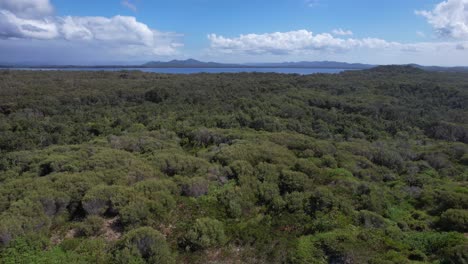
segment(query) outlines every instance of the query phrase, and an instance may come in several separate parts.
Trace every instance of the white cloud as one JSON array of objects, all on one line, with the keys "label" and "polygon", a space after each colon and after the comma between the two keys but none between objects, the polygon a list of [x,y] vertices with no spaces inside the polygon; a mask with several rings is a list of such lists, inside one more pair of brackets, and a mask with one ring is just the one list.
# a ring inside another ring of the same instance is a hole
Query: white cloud
[{"label": "white cloud", "polygon": [[40,18],[52,15],[54,9],[52,5],[49,0],[0,0],[0,10],[4,10],[9,11],[14,14],[18,17],[23,18]]},{"label": "white cloud", "polygon": [[448,0],[440,3],[431,11],[416,11],[415,13],[422,16],[426,18],[429,24],[433,27],[437,34],[441,37],[447,37],[455,39],[464,40],[468,40],[468,0]]},{"label": "white cloud", "polygon": [[251,34],[241,35],[235,38],[228,38],[223,36],[219,36],[215,34],[209,34],[208,38],[211,42],[211,48],[229,53],[237,52],[259,54],[265,53],[274,54],[286,54],[299,53],[312,50],[318,50],[335,52],[344,51],[357,48],[368,48],[372,49],[381,48],[401,47],[402,45],[396,42],[389,42],[381,39],[375,38],[353,39],[355,38],[338,38],[328,33],[315,34],[306,30],[296,30],[298,31],[281,32],[258,34]]},{"label": "white cloud", "polygon": [[30,19],[22,18],[17,16],[11,12],[6,10],[0,10],[0,38],[23,38],[46,39],[53,39],[59,37],[58,28],[54,21],[52,21],[49,19]]},{"label": "white cloud", "polygon": [[353,35],[353,32],[350,30],[344,30],[340,28],[339,29],[335,29],[331,32],[335,35],[340,36],[349,36]]},{"label": "white cloud", "polygon": [[137,21],[134,17],[122,16],[115,16],[111,18],[101,17],[71,17],[69,16],[62,19],[58,23],[64,38],[68,40],[82,40],[111,41],[115,41],[122,44],[140,44],[149,46],[153,45],[155,35],[153,31],[146,25]]},{"label": "white cloud", "polygon": [[128,8],[134,12],[137,12],[137,8],[135,4],[130,1],[132,0],[122,0],[121,3],[124,6]]},{"label": "white cloud", "polygon": [[[97,43],[110,49],[120,53],[124,53],[156,55],[172,55],[177,53],[177,51],[182,45],[178,40],[180,36],[173,33],[160,32],[151,28],[145,24],[137,21],[135,17],[128,16],[100,17],[84,17],[70,16],[62,17],[50,16],[50,13],[53,8],[48,1],[40,0],[15,0],[15,2],[8,0],[0,0],[1,7],[5,9],[0,9],[0,38],[7,39],[62,40],[81,43],[83,45],[91,45]],[[43,17],[27,15],[35,8],[38,14],[43,14]]]}]

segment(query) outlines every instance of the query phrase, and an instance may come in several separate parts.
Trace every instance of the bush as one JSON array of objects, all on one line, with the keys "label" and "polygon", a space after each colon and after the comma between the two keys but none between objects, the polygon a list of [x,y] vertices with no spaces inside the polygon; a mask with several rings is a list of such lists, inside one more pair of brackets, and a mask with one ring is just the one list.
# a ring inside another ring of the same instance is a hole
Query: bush
[{"label": "bush", "polygon": [[255,171],[254,173],[259,181],[264,182],[278,183],[279,178],[280,174],[278,167],[272,164],[261,162],[255,167]]},{"label": "bush", "polygon": [[466,154],[464,154],[460,159],[460,163],[464,164],[462,165],[468,166],[468,153]]},{"label": "bush", "polygon": [[291,263],[296,264],[323,264],[328,263],[327,259],[323,251],[315,245],[314,239],[310,236],[303,236],[298,239],[294,250],[290,256]]},{"label": "bush", "polygon": [[155,103],[160,103],[167,99],[169,96],[169,94],[167,90],[162,88],[155,88],[155,89],[148,91],[145,94],[145,100]]},{"label": "bush", "polygon": [[89,237],[90,236],[97,236],[101,234],[102,234],[104,223],[104,219],[98,216],[94,215],[91,215],[86,218],[84,222],[81,223],[79,229],[78,227],[78,232],[82,235]]},{"label": "bush", "polygon": [[117,186],[98,186],[93,188],[84,196],[82,201],[83,207],[88,214],[93,215],[110,215],[110,216],[118,214],[120,208],[128,204],[132,195],[128,189],[124,187],[115,185]]},{"label": "bush", "polygon": [[133,228],[146,225],[152,225],[166,218],[169,212],[169,207],[168,209],[162,201],[158,201],[148,200],[144,198],[137,198],[126,206],[121,209],[119,213],[122,224],[126,227]]},{"label": "bush", "polygon": [[182,195],[184,195],[190,197],[199,197],[208,193],[209,182],[205,179],[200,177],[196,177],[196,178],[189,179],[184,183],[182,185]]},{"label": "bush", "polygon": [[380,215],[373,212],[363,210],[359,212],[359,223],[363,226],[367,228],[382,228],[386,226],[386,220]]},{"label": "bush", "polygon": [[7,211],[0,214],[0,245],[7,245],[12,240],[25,234],[34,233],[41,233],[49,230],[51,223],[50,219],[44,213],[42,205],[38,202],[34,202],[28,199],[24,199],[11,204],[11,206]]},{"label": "bush", "polygon": [[447,231],[468,232],[468,210],[456,209],[449,209],[442,214],[439,221],[439,224],[443,230]]},{"label": "bush", "polygon": [[463,234],[456,233],[452,232],[448,233],[424,232],[412,232],[406,234],[405,243],[412,249],[418,250],[423,252],[427,255],[434,255],[443,253],[444,251],[452,249],[452,248],[466,243],[466,240]]},{"label": "bush", "polygon": [[220,246],[226,241],[226,237],[224,232],[224,228],[223,224],[219,221],[214,219],[208,218],[201,218],[196,220],[194,226],[186,233],[185,240],[190,249],[194,250],[203,249],[216,246]]},{"label": "bush", "polygon": [[388,168],[396,171],[400,171],[403,167],[404,163],[404,161],[400,154],[397,152],[384,145],[385,144],[377,143],[373,153],[372,161],[377,164],[383,166],[388,167]]},{"label": "bush", "polygon": [[306,194],[301,192],[293,192],[285,195],[286,209],[287,207],[288,211],[292,213],[297,212],[304,212],[304,209],[307,198]]},{"label": "bush", "polygon": [[443,255],[443,259],[442,263],[447,264],[457,264],[464,263],[462,264],[468,263],[468,243],[465,242],[464,244],[458,245],[450,248],[444,251]]},{"label": "bush", "polygon": [[[67,252],[59,247],[52,247],[47,238],[40,236],[33,235],[31,236],[23,237],[15,239],[7,248],[5,248],[0,251],[0,263],[4,264],[25,263],[36,263],[41,264],[50,263],[54,264],[65,263],[83,263],[84,256],[71,252]],[[103,263],[92,260],[87,259],[91,262],[96,263]]]},{"label": "bush", "polygon": [[281,172],[280,179],[280,184],[279,186],[282,193],[292,192],[297,191],[303,191],[306,186],[306,184],[308,177],[304,173],[291,171],[289,170],[285,170]]},{"label": "bush", "polygon": [[171,180],[167,179],[149,179],[151,180],[147,180],[136,183],[134,187],[137,192],[144,194],[147,198],[151,199],[154,193],[165,192],[167,192],[171,194],[176,195],[180,194],[180,192],[179,188],[175,182]]},{"label": "bush", "polygon": [[315,215],[317,211],[320,211],[326,213],[330,211],[334,208],[338,208],[338,202],[336,198],[330,190],[326,188],[317,188],[312,194],[308,200],[306,205],[307,207],[307,212],[311,215]]},{"label": "bush", "polygon": [[169,176],[179,175],[192,177],[198,175],[202,175],[206,173],[210,164],[206,160],[194,157],[189,155],[185,155],[172,153],[170,154],[162,153],[154,156],[154,161],[157,167],[159,167],[162,172]]},{"label": "bush", "polygon": [[243,176],[249,176],[253,175],[253,172],[254,170],[251,164],[246,161],[242,160],[237,160],[235,161],[229,165],[229,167],[232,172],[231,178],[235,178],[238,179]]},{"label": "bush", "polygon": [[244,211],[248,208],[252,206],[251,201],[246,200],[242,193],[240,188],[231,184],[225,186],[217,193],[216,197],[218,202],[225,211],[228,217],[235,218],[241,217]]},{"label": "bush", "polygon": [[114,251],[114,263],[149,263],[170,264],[175,263],[174,258],[169,248],[163,235],[157,231],[149,227],[143,227],[136,229],[129,232],[118,242]]}]

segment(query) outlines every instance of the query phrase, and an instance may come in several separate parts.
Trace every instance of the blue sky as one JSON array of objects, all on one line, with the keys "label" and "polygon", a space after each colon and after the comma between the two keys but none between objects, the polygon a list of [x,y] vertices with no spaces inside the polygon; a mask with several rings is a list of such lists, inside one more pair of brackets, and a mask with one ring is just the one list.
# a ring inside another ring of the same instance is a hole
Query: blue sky
[{"label": "blue sky", "polygon": [[362,0],[210,0],[54,0],[0,0],[0,62],[10,62],[75,64],[136,63],[152,60],[164,60],[193,58],[203,60],[226,62],[269,62],[313,60],[331,60],[383,64],[418,63],[428,65],[465,65],[468,58],[468,0],[394,0],[390,1]]}]

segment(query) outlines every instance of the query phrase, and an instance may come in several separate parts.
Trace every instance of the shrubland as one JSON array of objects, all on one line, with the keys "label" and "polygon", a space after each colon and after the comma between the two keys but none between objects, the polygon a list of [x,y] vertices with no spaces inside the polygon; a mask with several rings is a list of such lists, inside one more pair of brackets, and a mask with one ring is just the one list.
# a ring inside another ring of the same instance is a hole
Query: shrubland
[{"label": "shrubland", "polygon": [[467,263],[468,242],[465,235],[468,230],[468,74],[427,72],[409,67],[389,66],[337,74],[291,75],[259,73],[172,75],[132,72],[0,71],[0,263],[427,263]]}]

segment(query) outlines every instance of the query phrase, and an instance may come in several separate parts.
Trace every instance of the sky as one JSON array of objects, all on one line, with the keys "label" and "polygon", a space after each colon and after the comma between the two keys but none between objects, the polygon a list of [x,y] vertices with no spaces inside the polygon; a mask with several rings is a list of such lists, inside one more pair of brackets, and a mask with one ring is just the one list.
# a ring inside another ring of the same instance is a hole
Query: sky
[{"label": "sky", "polygon": [[468,66],[468,0],[275,0],[59,0],[0,0],[0,63],[33,64],[132,64],[150,61],[162,61],[193,58],[199,60],[236,63],[302,61],[319,61],[323,60],[377,64],[399,64],[416,63],[424,65],[459,66]]}]

